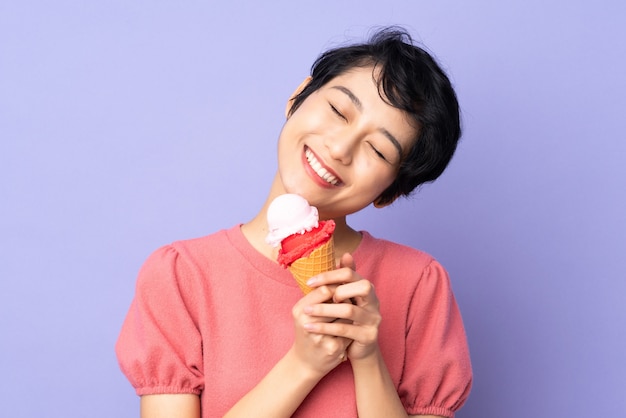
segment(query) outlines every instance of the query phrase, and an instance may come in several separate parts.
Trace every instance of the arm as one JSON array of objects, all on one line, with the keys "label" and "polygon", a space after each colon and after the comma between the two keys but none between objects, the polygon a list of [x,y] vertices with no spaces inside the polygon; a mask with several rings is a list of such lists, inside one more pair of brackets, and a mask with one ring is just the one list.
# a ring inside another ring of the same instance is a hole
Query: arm
[{"label": "arm", "polygon": [[380,353],[377,349],[372,355],[365,358],[352,361],[355,382],[356,400],[359,413],[359,417],[365,418],[370,417],[400,417],[404,418],[408,416],[400,400],[394,385],[390,377],[386,366]]},{"label": "arm", "polygon": [[[400,400],[378,347],[378,329],[381,319],[378,300],[374,292],[373,285],[356,274],[352,255],[346,254],[341,259],[340,268],[329,274],[323,274],[316,277],[312,285],[344,283],[337,288],[333,298],[336,304],[323,304],[307,307],[307,311],[314,315],[333,316],[347,320],[330,323],[317,322],[305,325],[312,332],[346,337],[353,340],[346,353],[351,362],[354,374],[357,410],[360,418],[377,417],[395,417],[404,418],[408,416]],[[356,304],[340,303],[351,299]]]},{"label": "arm", "polygon": [[[354,261],[351,255],[345,254],[341,260],[340,269],[328,274],[321,275],[314,279],[313,287],[325,284],[342,284],[336,290],[333,298],[336,304],[322,304],[305,308],[310,314],[341,318],[346,320],[330,323],[319,322],[304,325],[312,332],[345,337],[353,340],[347,351],[354,374],[357,410],[360,418],[377,417],[394,417],[405,418],[409,416],[401,402],[378,346],[378,329],[381,319],[378,300],[371,282],[362,279],[355,271]],[[411,417],[437,418],[435,416],[413,415]],[[341,302],[348,300],[356,301],[356,305]]]},{"label": "arm", "polygon": [[[270,418],[291,417],[295,411],[310,392],[325,375],[341,363],[341,354],[345,352],[352,340],[309,333],[302,325],[314,321],[330,321],[335,318],[312,318],[304,313],[304,306],[321,303],[331,298],[334,288],[323,286],[304,297],[293,308],[296,336],[294,343],[288,352],[256,386],[239,400],[224,417],[266,417]],[[199,397],[195,395],[175,394],[177,395],[146,395],[141,397],[141,418],[200,418],[200,406]]]},{"label": "arm", "polygon": [[313,304],[321,304],[332,297],[333,289],[323,286],[303,297],[294,307],[292,311],[295,325],[295,341],[291,348],[286,354],[258,384],[232,407],[225,417],[266,417],[270,418],[291,417],[306,397],[322,378],[343,361],[339,355],[345,352],[352,340],[310,333],[304,328],[304,324],[312,321],[327,322],[335,319],[321,316],[312,318],[304,312],[304,307]]},{"label": "arm", "polygon": [[[173,417],[178,418],[196,418],[200,416],[200,403],[197,394],[203,391],[212,391],[210,383],[205,384],[204,376],[191,368],[202,366],[202,338],[192,315],[187,309],[186,298],[191,289],[179,285],[179,277],[190,278],[193,274],[174,248],[168,246],[153,254],[143,267],[137,282],[137,293],[121,332],[116,348],[121,367],[135,388],[141,388],[141,393],[148,393],[141,398],[141,418]],[[318,304],[331,299],[335,287],[322,286],[300,299],[293,307],[292,312],[295,332],[292,344],[284,355],[250,392],[238,400],[228,413],[228,417],[272,417],[291,416],[318,381],[341,362],[340,355],[344,353],[351,340],[310,333],[303,328],[304,322],[330,321],[335,318],[309,317],[303,310],[303,306]],[[167,382],[159,384],[188,394],[154,394],[154,388],[144,386],[146,382]]]},{"label": "arm", "polygon": [[[200,418],[200,402],[198,396],[189,394],[174,394],[170,395],[146,395],[141,397],[141,418]],[[439,418],[434,416],[419,416],[415,415],[408,418]]]},{"label": "arm", "polygon": [[145,395],[141,397],[140,406],[140,414],[141,418],[200,418],[200,401],[198,396],[191,394],[165,394],[161,395]]},{"label": "arm", "polygon": [[302,364],[298,360],[293,350],[290,350],[263,379],[228,412],[225,417],[290,417],[317,383],[321,377],[311,372]]},{"label": "arm", "polygon": [[393,417],[424,418],[443,418],[432,415],[407,415],[406,411],[401,403],[384,361],[378,350],[375,355],[370,358],[357,361],[352,361],[352,365],[355,378],[355,384],[359,417],[374,417],[378,416]]}]

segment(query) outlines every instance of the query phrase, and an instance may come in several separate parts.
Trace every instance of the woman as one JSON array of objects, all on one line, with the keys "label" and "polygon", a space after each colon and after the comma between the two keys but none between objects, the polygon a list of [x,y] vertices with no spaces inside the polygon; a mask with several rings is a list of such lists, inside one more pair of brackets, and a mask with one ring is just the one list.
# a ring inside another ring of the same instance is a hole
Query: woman
[{"label": "woman", "polygon": [[[159,249],[147,260],[138,277],[137,291],[116,347],[122,369],[141,396],[142,417],[318,417],[362,417],[453,416],[467,398],[471,384],[471,367],[462,321],[445,271],[433,258],[420,251],[373,237],[365,231],[356,231],[347,224],[345,217],[371,204],[381,208],[412,192],[418,185],[436,179],[450,162],[460,135],[458,102],[449,81],[439,66],[402,31],[392,28],[380,31],[367,43],[330,50],[317,59],[310,74],[287,102],[286,120],[278,141],[278,169],[265,203],[253,220],[202,238],[177,242]],[[332,219],[337,223],[334,236],[338,269],[312,277],[308,284],[316,289],[304,297],[289,273],[277,264],[275,250],[264,242],[268,231],[266,213],[270,201],[284,193],[300,194],[319,210],[320,219]]]}]

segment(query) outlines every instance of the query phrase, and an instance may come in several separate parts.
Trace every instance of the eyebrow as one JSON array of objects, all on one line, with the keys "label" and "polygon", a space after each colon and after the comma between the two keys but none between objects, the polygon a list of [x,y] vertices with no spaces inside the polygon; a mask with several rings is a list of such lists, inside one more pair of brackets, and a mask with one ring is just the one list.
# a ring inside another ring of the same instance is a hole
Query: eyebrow
[{"label": "eyebrow", "polygon": [[[351,90],[343,86],[332,86],[332,88],[340,91],[347,95],[351,101],[355,106],[359,112],[363,112],[363,107],[362,103],[357,96],[353,94]],[[403,154],[402,148],[399,142],[389,131],[384,128],[380,128],[381,133],[387,138],[388,138],[397,150],[401,158]]]}]

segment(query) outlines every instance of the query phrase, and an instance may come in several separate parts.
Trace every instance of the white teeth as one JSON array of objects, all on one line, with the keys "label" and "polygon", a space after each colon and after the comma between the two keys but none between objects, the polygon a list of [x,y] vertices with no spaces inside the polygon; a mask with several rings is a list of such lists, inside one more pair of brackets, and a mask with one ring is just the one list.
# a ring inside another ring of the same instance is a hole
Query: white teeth
[{"label": "white teeth", "polygon": [[311,151],[307,149],[305,155],[309,164],[320,178],[324,179],[327,182],[333,185],[337,185],[339,183],[337,178],[326,170],[315,157]]}]

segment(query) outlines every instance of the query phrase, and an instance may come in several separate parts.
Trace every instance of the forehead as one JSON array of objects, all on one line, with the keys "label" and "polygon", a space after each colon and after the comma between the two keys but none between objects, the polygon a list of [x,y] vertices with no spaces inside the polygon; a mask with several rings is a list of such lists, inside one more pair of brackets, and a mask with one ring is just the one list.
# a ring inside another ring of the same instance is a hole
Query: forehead
[{"label": "forehead", "polygon": [[378,89],[378,82],[380,74],[380,71],[371,66],[366,66],[364,67],[353,67],[337,75],[329,81],[324,87],[330,87],[339,83],[347,83],[355,85],[359,85],[363,88],[371,88]]}]

